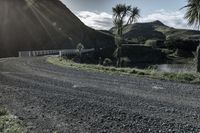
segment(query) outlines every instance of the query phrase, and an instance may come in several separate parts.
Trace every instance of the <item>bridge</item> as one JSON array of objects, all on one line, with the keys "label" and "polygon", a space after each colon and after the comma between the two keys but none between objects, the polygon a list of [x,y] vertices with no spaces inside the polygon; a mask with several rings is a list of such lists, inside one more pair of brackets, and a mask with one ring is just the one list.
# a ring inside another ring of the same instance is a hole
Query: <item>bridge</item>
[{"label": "bridge", "polygon": [[[30,51],[19,51],[18,54],[19,57],[33,57],[38,56],[53,55],[59,55],[60,57],[65,56],[72,56],[77,55],[79,51],[76,49],[64,49],[60,50],[46,50]],[[92,52],[93,52],[96,50],[93,48],[89,49],[83,49],[81,52],[82,54]]]}]

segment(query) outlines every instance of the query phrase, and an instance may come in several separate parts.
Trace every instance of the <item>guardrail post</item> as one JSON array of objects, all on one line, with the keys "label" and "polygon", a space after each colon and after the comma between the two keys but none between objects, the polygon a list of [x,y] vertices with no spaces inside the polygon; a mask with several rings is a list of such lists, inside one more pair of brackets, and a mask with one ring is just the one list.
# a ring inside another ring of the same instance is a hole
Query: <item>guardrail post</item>
[{"label": "guardrail post", "polygon": [[62,57],[62,51],[59,51],[59,57]]},{"label": "guardrail post", "polygon": [[29,50],[28,54],[30,58],[31,56],[31,52]]},{"label": "guardrail post", "polygon": [[19,53],[18,51],[18,56],[21,57],[22,56],[20,51]]}]

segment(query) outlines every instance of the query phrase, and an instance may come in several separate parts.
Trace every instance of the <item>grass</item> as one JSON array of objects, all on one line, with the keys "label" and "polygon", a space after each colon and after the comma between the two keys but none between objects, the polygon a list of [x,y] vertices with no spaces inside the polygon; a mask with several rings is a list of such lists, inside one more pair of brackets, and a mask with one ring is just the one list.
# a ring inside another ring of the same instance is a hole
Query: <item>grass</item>
[{"label": "grass", "polygon": [[17,119],[15,116],[9,114],[9,112],[5,109],[0,109],[0,133],[27,133],[27,131],[22,125],[20,121],[18,120]]},{"label": "grass", "polygon": [[153,69],[145,69],[129,68],[125,68],[107,67],[99,65],[83,64],[76,63],[70,60],[66,60],[62,58],[56,57],[49,57],[47,60],[47,62],[57,65],[61,67],[69,68],[73,68],[81,70],[91,71],[102,72],[111,74],[130,75],[139,76],[143,76],[156,79],[168,80],[173,81],[177,81],[187,83],[200,83],[200,75],[195,73],[175,73],[159,72]]}]

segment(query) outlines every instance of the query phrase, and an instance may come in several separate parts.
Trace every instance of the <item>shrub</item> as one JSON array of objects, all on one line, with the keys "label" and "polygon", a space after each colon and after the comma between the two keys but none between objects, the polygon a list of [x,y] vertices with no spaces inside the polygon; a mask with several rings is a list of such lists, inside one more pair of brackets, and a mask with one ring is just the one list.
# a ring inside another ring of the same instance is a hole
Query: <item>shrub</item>
[{"label": "shrub", "polygon": [[105,58],[103,62],[103,66],[109,66],[113,64],[111,63],[113,63],[111,59],[107,58]]},{"label": "shrub", "polygon": [[179,74],[177,75],[177,79],[185,81],[191,81],[195,79],[195,76],[192,74],[188,74],[184,73],[186,74]]},{"label": "shrub", "polygon": [[133,74],[137,74],[137,71],[134,69],[133,69],[128,73]]},{"label": "shrub", "polygon": [[0,108],[0,116],[3,116],[8,115],[8,111],[6,109],[2,108],[1,110]]},{"label": "shrub", "polygon": [[154,48],[159,48],[164,47],[164,41],[158,40],[148,40],[145,42],[145,46],[148,46]]},{"label": "shrub", "polygon": [[131,61],[128,57],[125,57],[121,58],[121,65],[122,67],[126,67],[131,65]]},{"label": "shrub", "polygon": [[145,42],[145,46],[154,47],[152,48],[156,47],[157,41],[155,40],[148,40]]},{"label": "shrub", "polygon": [[183,50],[181,49],[177,49],[174,54],[177,56],[188,58],[186,57],[194,57],[193,53],[192,52],[192,51]]},{"label": "shrub", "polygon": [[[164,54],[161,50],[157,49],[154,49],[150,47],[143,46],[137,45],[123,45],[122,52],[122,58],[126,57],[132,62],[129,62],[130,64],[130,66],[137,64],[141,64],[145,63],[143,64],[160,63],[165,62],[166,58],[165,52]],[[128,65],[129,67],[129,64],[127,64]]]},{"label": "shrub", "polygon": [[166,39],[165,44],[168,48],[173,49],[180,49],[188,51],[195,51],[198,45],[199,45],[199,41],[193,40],[185,40],[181,39],[167,38],[167,41]]}]

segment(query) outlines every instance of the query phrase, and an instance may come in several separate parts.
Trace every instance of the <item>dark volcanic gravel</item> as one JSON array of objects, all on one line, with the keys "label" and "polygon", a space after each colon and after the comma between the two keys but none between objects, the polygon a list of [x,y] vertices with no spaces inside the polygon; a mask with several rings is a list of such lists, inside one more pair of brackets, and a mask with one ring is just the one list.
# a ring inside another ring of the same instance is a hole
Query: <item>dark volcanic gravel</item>
[{"label": "dark volcanic gravel", "polygon": [[17,116],[27,126],[30,131],[41,133],[49,133],[53,132],[62,133],[75,132],[79,133],[92,132],[90,133],[98,132],[103,133],[101,132],[126,133],[124,132],[143,133],[149,132],[156,133],[176,132],[185,133],[196,133],[200,132],[200,86],[166,81],[155,80],[130,76],[126,76],[112,75],[101,73],[70,69],[66,69],[50,64],[45,61],[47,57],[37,57],[33,58],[16,58],[0,59],[0,106],[3,106],[9,109],[11,113]]}]

